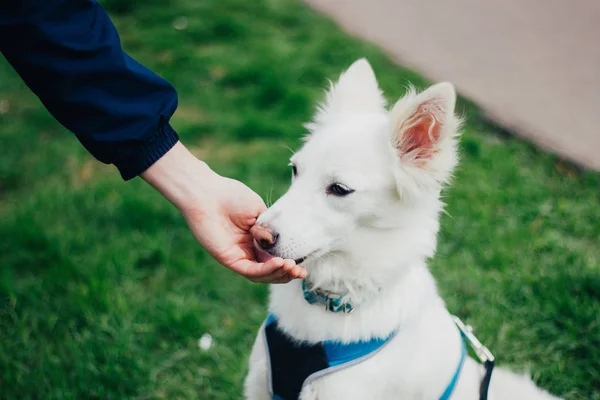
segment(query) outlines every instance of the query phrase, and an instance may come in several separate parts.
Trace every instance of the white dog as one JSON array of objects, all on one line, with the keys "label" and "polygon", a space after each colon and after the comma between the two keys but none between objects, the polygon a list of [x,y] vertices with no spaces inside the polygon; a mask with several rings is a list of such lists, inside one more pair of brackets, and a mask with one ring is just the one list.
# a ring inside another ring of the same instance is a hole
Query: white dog
[{"label": "white dog", "polygon": [[[313,121],[306,126],[310,132],[305,144],[292,158],[293,182],[287,193],[259,217],[258,223],[271,233],[270,237],[255,237],[258,246],[272,255],[295,260],[306,267],[309,278],[271,287],[269,324],[276,320],[274,344],[267,344],[265,325],[261,328],[250,357],[249,373],[245,382],[245,397],[252,400],[283,399],[320,400],[385,399],[479,399],[485,371],[481,364],[466,357],[460,332],[437,292],[435,283],[425,261],[434,255],[442,203],[440,193],[457,163],[457,134],[460,122],[454,113],[456,95],[451,83],[439,83],[418,94],[411,91],[388,111],[370,65],[363,59],[354,63],[329,90]],[[489,398],[498,400],[537,399],[557,399],[536,387],[527,377],[496,368],[489,389]],[[355,343],[362,343],[357,360],[319,372],[302,370],[305,364],[326,363],[334,346],[356,348]],[[291,353],[281,350],[285,339],[299,347]]]}]

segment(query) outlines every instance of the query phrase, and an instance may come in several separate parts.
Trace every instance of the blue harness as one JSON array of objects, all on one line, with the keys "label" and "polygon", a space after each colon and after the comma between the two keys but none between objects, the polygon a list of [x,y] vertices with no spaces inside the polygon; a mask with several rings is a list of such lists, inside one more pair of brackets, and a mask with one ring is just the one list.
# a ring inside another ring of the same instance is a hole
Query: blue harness
[{"label": "blue harness", "polygon": [[[395,336],[396,332],[383,339],[374,339],[346,344],[334,341],[324,341],[316,344],[298,343],[282,332],[275,317],[271,313],[263,326],[265,343],[269,357],[269,389],[274,400],[298,400],[303,387],[312,381],[326,375],[357,364],[373,356],[385,346]],[[466,346],[464,340],[461,340],[462,347],[460,360],[454,375],[449,384],[439,399],[444,400],[449,399],[457,382],[466,356]]]}]

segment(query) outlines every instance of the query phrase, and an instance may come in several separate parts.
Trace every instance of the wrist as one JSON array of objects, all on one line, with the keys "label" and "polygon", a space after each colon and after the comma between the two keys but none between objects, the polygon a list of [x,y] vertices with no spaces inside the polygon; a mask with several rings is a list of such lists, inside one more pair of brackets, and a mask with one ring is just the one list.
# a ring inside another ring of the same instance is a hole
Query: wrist
[{"label": "wrist", "polygon": [[140,176],[157,190],[181,211],[193,208],[198,212],[210,198],[210,183],[219,177],[207,164],[194,156],[182,143],[178,143],[144,172]]}]

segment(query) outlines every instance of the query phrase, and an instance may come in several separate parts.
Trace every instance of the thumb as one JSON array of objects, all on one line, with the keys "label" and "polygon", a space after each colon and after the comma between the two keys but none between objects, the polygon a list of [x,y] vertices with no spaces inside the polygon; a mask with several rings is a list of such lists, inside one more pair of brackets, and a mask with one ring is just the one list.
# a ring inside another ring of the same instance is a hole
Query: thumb
[{"label": "thumb", "polygon": [[256,193],[249,189],[250,195],[247,199],[246,207],[245,218],[243,218],[243,223],[245,230],[249,230],[256,222],[257,218],[267,209],[266,205],[261,197]]}]

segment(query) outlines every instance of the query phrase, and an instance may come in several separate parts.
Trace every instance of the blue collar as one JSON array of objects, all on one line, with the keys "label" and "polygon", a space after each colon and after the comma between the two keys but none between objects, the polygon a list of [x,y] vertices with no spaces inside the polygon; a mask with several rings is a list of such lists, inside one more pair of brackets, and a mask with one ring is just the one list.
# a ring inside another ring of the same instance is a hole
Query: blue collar
[{"label": "blue collar", "polygon": [[341,295],[336,295],[319,293],[313,290],[309,290],[307,287],[306,279],[302,279],[302,288],[305,300],[310,304],[319,304],[324,306],[325,310],[336,313],[339,312],[347,313],[351,313],[354,309],[352,305],[345,301]]}]

